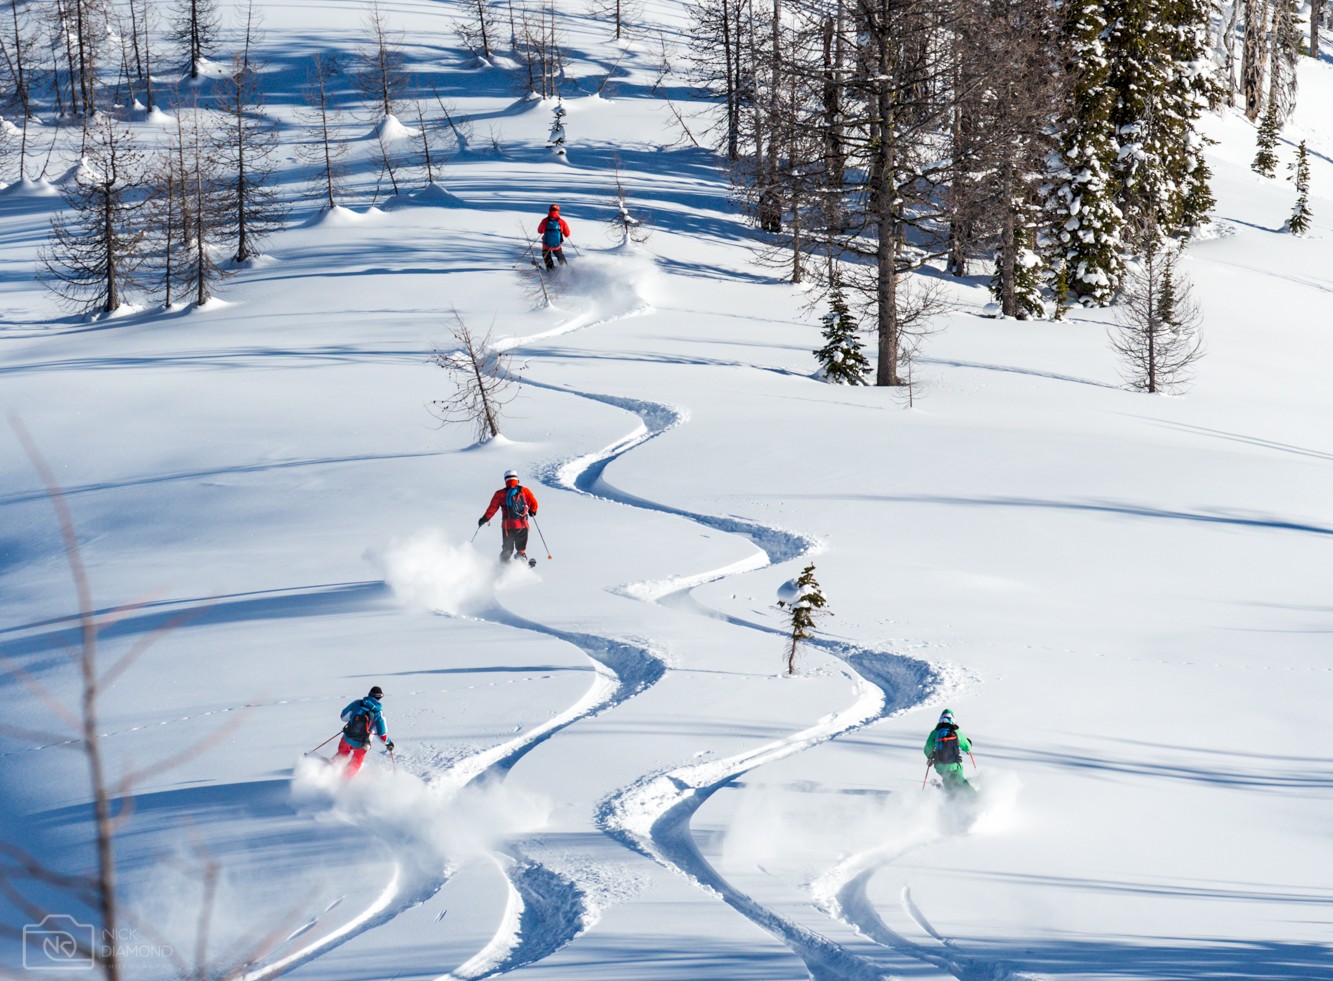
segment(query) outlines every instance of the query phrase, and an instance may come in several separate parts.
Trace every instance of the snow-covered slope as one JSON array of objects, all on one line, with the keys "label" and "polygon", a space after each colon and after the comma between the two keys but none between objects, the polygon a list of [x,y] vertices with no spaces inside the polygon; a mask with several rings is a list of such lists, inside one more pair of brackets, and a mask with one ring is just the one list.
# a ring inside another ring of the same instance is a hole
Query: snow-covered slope
[{"label": "snow-covered slope", "polygon": [[[1333,698],[1329,572],[1333,543],[1333,193],[1333,68],[1307,64],[1283,152],[1305,137],[1313,153],[1313,233],[1299,240],[1279,231],[1294,198],[1290,185],[1251,174],[1252,126],[1233,114],[1211,120],[1218,220],[1187,261],[1205,315],[1206,359],[1186,396],[1152,397],[1122,391],[1102,310],[1047,323],[983,320],[983,278],[945,284],[958,303],[923,350],[913,408],[896,392],[828,386],[812,378],[819,335],[803,294],[751,262],[755,238],[729,206],[727,176],[708,152],[682,147],[653,85],[655,39],[614,46],[603,27],[570,14],[565,160],[545,147],[553,104],[516,99],[503,65],[476,68],[451,36],[452,6],[408,0],[391,8],[416,61],[473,127],[472,149],[449,161],[440,193],[372,210],[374,127],[357,130],[358,175],[346,209],[315,220],[310,203],[210,308],[88,321],[62,314],[30,276],[57,198],[23,185],[0,194],[1,402],[29,430],[65,490],[98,610],[135,603],[101,630],[104,663],[154,641],[104,694],[101,744],[116,775],[215,736],[208,750],[142,782],[118,841],[121,892],[134,917],[131,977],[167,977],[194,958],[202,908],[209,908],[206,961],[249,977],[657,979],[1333,978],[1333,761],[1319,730]],[[52,506],[8,426],[0,466],[3,723],[0,759],[8,840],[69,873],[91,868],[87,770],[66,723],[33,687],[77,710],[77,604]],[[476,447],[465,427],[440,427],[427,407],[453,389],[431,354],[449,346],[451,310],[481,332],[492,324],[524,382],[504,412],[504,437]],[[267,10],[274,79],[293,83],[310,51],[359,43],[355,7],[301,0]],[[397,765],[378,753],[346,788],[303,754],[338,730],[340,709],[380,683]],[[979,813],[966,821],[921,785],[924,738],[946,703],[975,744]],[[477,518],[511,466],[540,499],[537,569],[497,569],[498,523],[474,536]],[[551,201],[560,202],[577,248],[553,306],[533,308],[519,249]],[[785,678],[779,587],[812,561],[833,614]],[[610,233],[615,162],[655,232],[638,248]],[[47,906],[86,921],[86,907],[34,886]],[[0,940],[0,968],[22,970],[23,941]],[[27,911],[3,899],[3,923],[21,932]],[[379,126],[387,139],[410,139],[411,119]],[[292,88],[279,84],[273,111],[290,119]],[[678,5],[651,4],[647,18],[673,22]],[[219,870],[215,903],[203,900],[210,863]]]}]

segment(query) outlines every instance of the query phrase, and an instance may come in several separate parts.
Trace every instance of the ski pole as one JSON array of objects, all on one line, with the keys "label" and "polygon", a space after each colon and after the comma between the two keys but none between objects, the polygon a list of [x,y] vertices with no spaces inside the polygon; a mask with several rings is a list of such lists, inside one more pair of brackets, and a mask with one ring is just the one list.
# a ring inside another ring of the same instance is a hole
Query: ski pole
[{"label": "ski pole", "polygon": [[974,769],[976,769],[977,765],[974,757],[970,749],[968,754],[972,761],[974,765]]},{"label": "ski pole", "polygon": [[304,754],[307,756],[314,753],[342,734],[341,728],[340,730],[313,749]]},{"label": "ski pole", "polygon": [[474,542],[477,535],[481,529],[482,525],[478,525],[472,537],[469,541],[470,543]]},{"label": "ski pole", "polygon": [[928,778],[930,774],[932,764],[928,763],[927,768],[925,775],[923,779],[922,789],[925,789]]},{"label": "ski pole", "polygon": [[532,519],[534,526],[537,530],[541,539],[543,546],[548,552],[548,560],[551,560],[553,557],[550,553],[549,547],[545,541],[544,536],[542,533],[539,525],[534,514]]},{"label": "ski pole", "polygon": [[392,749],[389,752],[394,773],[396,773],[396,758]]}]

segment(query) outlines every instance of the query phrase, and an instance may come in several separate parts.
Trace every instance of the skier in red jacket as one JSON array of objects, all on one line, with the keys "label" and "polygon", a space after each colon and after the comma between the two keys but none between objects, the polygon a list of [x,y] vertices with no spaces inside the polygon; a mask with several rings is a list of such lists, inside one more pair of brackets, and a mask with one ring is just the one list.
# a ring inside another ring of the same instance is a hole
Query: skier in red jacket
[{"label": "skier in red jacket", "polygon": [[532,492],[520,484],[517,473],[510,469],[504,474],[505,486],[494,493],[487,510],[478,522],[478,527],[487,523],[497,512],[502,510],[502,549],[500,556],[501,562],[507,562],[513,557],[527,561],[530,566],[535,567],[537,562],[526,555],[526,547],[529,533],[528,520],[530,516],[535,517],[538,509],[538,502]]},{"label": "skier in red jacket", "polygon": [[571,236],[568,224],[561,218],[559,205],[553,204],[549,207],[548,214],[538,225],[538,232],[541,237],[543,258],[545,266],[548,270],[554,270],[557,259],[560,264],[567,264],[562,249],[563,241]]}]

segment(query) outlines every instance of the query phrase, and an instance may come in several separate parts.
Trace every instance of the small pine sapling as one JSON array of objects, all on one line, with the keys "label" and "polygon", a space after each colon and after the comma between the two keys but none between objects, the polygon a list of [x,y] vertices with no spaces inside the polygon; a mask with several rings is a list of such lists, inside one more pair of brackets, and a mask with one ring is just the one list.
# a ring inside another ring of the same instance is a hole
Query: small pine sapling
[{"label": "small pine sapling", "polygon": [[813,352],[826,379],[834,384],[867,385],[871,366],[863,351],[863,346],[858,336],[860,326],[849,310],[841,282],[835,275],[830,294],[830,309],[821,319],[824,347]]},{"label": "small pine sapling", "polygon": [[553,120],[547,146],[554,151],[557,156],[563,159],[566,155],[566,136],[563,120],[568,111],[563,107],[563,103],[558,101],[553,110]]},{"label": "small pine sapling", "polygon": [[1070,302],[1071,291],[1067,266],[1062,260],[1051,275],[1050,282],[1053,298],[1053,306],[1052,319],[1058,321],[1063,320]]},{"label": "small pine sapling", "polygon": [[786,657],[787,675],[794,675],[796,654],[801,643],[813,637],[817,616],[826,613],[827,601],[814,574],[815,567],[813,563],[806,567],[798,578],[785,584],[780,591],[778,605],[787,611],[789,630]]},{"label": "small pine sapling", "polygon": [[1270,98],[1260,124],[1257,137],[1257,151],[1251,169],[1265,177],[1273,177],[1278,163],[1276,152],[1281,126],[1279,121],[1277,100]]},{"label": "small pine sapling", "polygon": [[1308,201],[1310,170],[1306,142],[1302,140],[1298,148],[1296,160],[1291,166],[1297,191],[1297,199],[1287,225],[1287,230],[1296,235],[1303,235],[1309,228],[1312,216]]}]

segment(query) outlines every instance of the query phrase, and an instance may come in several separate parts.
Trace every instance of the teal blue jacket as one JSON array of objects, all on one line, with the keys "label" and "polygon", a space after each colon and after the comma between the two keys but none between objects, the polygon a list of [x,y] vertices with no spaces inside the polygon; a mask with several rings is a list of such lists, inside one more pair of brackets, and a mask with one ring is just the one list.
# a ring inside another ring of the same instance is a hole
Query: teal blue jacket
[{"label": "teal blue jacket", "polygon": [[[378,735],[382,740],[387,742],[387,728],[383,718],[381,703],[377,700],[368,696],[353,702],[346,707],[341,714],[342,721],[346,724],[350,722],[353,716],[364,709],[372,714],[369,736]],[[361,742],[353,739],[344,733],[344,739],[347,743],[355,748],[366,748],[370,746],[371,739]]]}]

